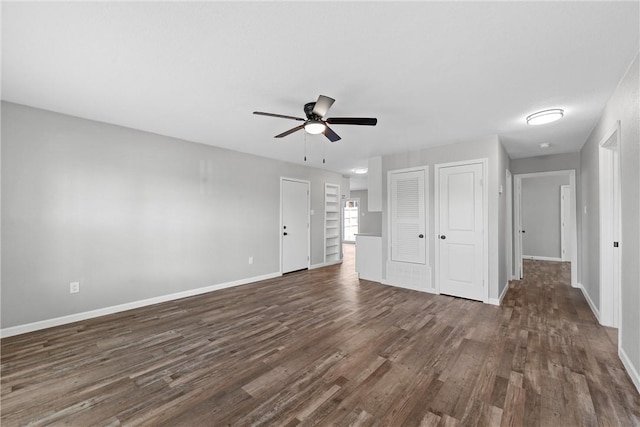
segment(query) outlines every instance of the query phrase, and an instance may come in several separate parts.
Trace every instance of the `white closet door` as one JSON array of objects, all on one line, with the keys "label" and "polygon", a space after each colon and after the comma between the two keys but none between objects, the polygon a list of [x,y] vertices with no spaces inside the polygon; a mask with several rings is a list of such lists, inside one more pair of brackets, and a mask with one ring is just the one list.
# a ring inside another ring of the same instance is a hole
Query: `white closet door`
[{"label": "white closet door", "polygon": [[282,273],[304,269],[309,267],[309,231],[308,227],[309,209],[309,183],[283,179],[281,183],[282,221],[282,228],[281,232],[282,244]]},{"label": "white closet door", "polygon": [[479,163],[460,166],[444,167],[439,170],[439,199],[437,205],[439,220],[439,232],[436,245],[439,256],[439,281],[441,293],[481,301],[484,295],[483,266],[483,229],[484,225],[482,185],[483,165]]},{"label": "white closet door", "polygon": [[426,240],[425,183],[425,170],[420,170],[404,172],[396,172],[391,174],[391,257],[392,261],[421,264],[426,264]]}]

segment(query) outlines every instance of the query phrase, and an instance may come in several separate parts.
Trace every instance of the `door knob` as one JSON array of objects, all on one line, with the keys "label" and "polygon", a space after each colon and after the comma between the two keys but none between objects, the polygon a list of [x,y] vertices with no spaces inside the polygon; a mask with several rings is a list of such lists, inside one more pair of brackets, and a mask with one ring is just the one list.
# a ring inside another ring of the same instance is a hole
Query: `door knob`
[{"label": "door knob", "polygon": [[525,230],[521,230],[522,234],[523,233],[527,232]]},{"label": "door knob", "polygon": [[420,238],[424,238],[424,235],[423,234],[419,234],[418,238],[419,237]]},{"label": "door knob", "polygon": [[286,236],[289,234],[286,232],[284,232],[283,235]]},{"label": "door knob", "polygon": [[444,240],[445,238],[446,240],[446,235],[440,235],[440,239]]}]

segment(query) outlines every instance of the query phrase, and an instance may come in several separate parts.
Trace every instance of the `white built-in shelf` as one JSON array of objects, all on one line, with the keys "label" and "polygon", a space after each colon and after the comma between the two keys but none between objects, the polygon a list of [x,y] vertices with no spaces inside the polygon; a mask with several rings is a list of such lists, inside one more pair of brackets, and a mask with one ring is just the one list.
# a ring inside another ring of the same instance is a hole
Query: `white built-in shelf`
[{"label": "white built-in shelf", "polygon": [[324,213],[325,223],[324,233],[325,245],[325,263],[332,263],[340,261],[341,257],[340,234],[340,186],[338,185],[325,183]]}]

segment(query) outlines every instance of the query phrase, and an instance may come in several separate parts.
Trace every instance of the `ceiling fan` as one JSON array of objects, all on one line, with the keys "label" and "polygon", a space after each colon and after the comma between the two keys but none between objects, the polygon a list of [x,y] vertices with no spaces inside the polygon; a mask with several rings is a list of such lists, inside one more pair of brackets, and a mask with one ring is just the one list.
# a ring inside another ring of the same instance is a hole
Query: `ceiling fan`
[{"label": "ceiling fan", "polygon": [[306,119],[298,117],[255,111],[252,114],[274,117],[296,120],[304,123],[280,134],[275,136],[275,138],[281,138],[302,129],[311,134],[318,134],[323,133],[330,141],[335,142],[341,139],[327,124],[346,125],[357,125],[374,126],[378,123],[376,118],[340,117],[333,117],[324,119],[329,109],[336,100],[320,94],[317,101],[305,104],[304,109]]}]

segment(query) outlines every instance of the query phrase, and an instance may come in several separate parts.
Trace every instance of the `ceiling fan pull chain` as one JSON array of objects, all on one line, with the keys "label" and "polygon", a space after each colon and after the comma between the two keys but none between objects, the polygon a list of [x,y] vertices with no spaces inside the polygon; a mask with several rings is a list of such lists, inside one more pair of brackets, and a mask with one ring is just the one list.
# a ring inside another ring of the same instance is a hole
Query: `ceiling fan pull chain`
[{"label": "ceiling fan pull chain", "polygon": [[304,160],[306,163],[307,159],[307,142],[306,131],[304,134]]},{"label": "ceiling fan pull chain", "polygon": [[325,162],[326,156],[326,142],[323,142],[323,162],[322,160],[323,164],[327,163]]}]

